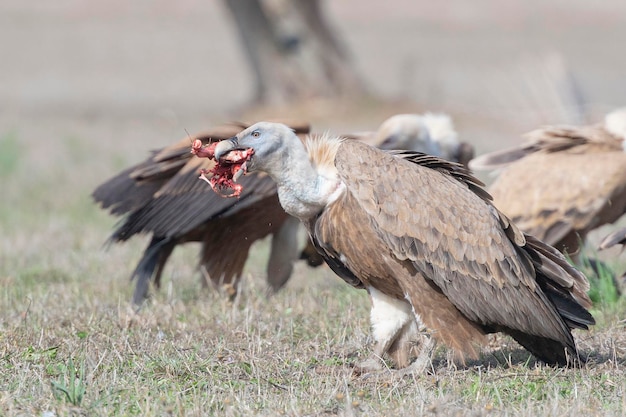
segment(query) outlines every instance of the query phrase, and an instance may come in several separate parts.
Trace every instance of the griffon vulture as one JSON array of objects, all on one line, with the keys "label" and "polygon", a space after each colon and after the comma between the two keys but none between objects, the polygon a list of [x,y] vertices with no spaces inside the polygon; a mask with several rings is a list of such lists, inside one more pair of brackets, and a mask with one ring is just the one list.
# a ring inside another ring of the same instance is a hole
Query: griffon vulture
[{"label": "griffon vulture", "polygon": [[455,350],[460,358],[477,357],[488,332],[506,332],[540,359],[551,364],[569,365],[578,355],[571,328],[587,329],[595,321],[587,310],[591,303],[586,293],[589,285],[584,275],[570,265],[558,251],[536,239],[525,235],[492,205],[480,182],[461,166],[432,156],[410,151],[386,152],[358,141],[326,136],[301,141],[288,126],[261,121],[218,145],[213,149],[221,172],[230,172],[230,178],[212,177],[211,182],[225,185],[245,172],[266,172],[277,182],[279,201],[285,210],[304,224],[317,249],[331,268],[350,285],[368,290],[373,304],[371,315],[377,357],[389,352],[397,367],[407,366],[407,334],[415,331],[416,323],[423,323],[435,338]]},{"label": "griffon vulture", "polygon": [[603,124],[578,127],[548,127],[527,133],[528,142],[518,147],[481,156],[471,161],[470,166],[473,170],[498,168],[503,167],[500,174],[489,189],[496,207],[503,212],[522,230],[568,254],[576,255],[588,232],[604,224],[615,222],[626,210],[626,108],[608,114]]},{"label": "griffon vulture", "polygon": [[[137,280],[132,302],[139,306],[147,296],[150,280],[159,288],[164,267],[175,246],[189,242],[202,242],[200,265],[203,272],[218,287],[225,285],[229,294],[234,296],[251,244],[269,234],[273,235],[267,270],[267,279],[270,287],[277,291],[291,275],[293,261],[298,257],[296,237],[298,222],[287,215],[279,204],[275,184],[270,177],[262,173],[242,179],[244,190],[238,199],[223,199],[198,181],[199,170],[213,167],[214,161],[197,158],[189,152],[191,140],[199,139],[204,143],[218,141],[232,136],[248,126],[241,124],[224,124],[192,138],[188,137],[173,145],[154,152],[148,159],[121,172],[98,187],[93,193],[93,198],[113,214],[126,216],[109,239],[114,242],[123,242],[137,234],[150,233],[152,238],[132,275]],[[306,133],[309,129],[307,124],[292,125],[297,133]]]}]

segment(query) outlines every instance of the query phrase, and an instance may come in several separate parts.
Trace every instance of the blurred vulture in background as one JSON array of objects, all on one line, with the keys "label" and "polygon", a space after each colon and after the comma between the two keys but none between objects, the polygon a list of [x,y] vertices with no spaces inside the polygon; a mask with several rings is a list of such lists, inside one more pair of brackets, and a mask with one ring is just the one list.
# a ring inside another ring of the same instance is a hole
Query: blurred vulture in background
[{"label": "blurred vulture in background", "polygon": [[[246,190],[238,199],[220,197],[198,179],[200,169],[209,169],[214,165],[213,161],[198,158],[190,153],[192,140],[199,139],[206,143],[222,140],[231,137],[247,126],[234,123],[218,126],[202,134],[185,138],[175,144],[154,152],[148,159],[121,172],[98,187],[93,193],[93,198],[112,214],[125,217],[109,239],[113,242],[123,242],[135,235],[145,233],[152,234],[152,238],[131,277],[137,280],[132,302],[139,306],[147,296],[150,280],[158,289],[166,262],[176,246],[189,242],[201,242],[200,266],[205,278],[202,285],[207,286],[207,277],[214,286],[234,296],[252,243],[272,234],[272,243],[267,269],[267,279],[270,287],[276,291],[287,281],[298,253],[296,238],[298,223],[284,212],[279,203],[274,182],[265,174],[253,175],[240,179]],[[309,133],[309,125],[295,123],[292,127],[298,135]]]},{"label": "blurred vulture in background", "polygon": [[[192,141],[197,138],[205,144],[230,138],[248,126],[244,124],[233,123],[219,126],[196,136],[184,138],[177,143],[152,153],[148,159],[121,172],[98,187],[93,193],[93,198],[112,214],[125,217],[109,239],[113,242],[123,242],[137,234],[151,234],[152,238],[131,277],[137,281],[132,301],[139,306],[147,296],[151,280],[158,289],[165,265],[175,246],[189,242],[201,242],[200,268],[205,277],[203,286],[209,282],[231,296],[235,295],[251,245],[260,239],[272,234],[272,242],[267,268],[267,282],[271,291],[278,291],[291,277],[294,261],[298,259],[297,222],[286,214],[279,204],[274,182],[265,174],[248,175],[240,180],[245,192],[237,199],[220,197],[198,179],[200,169],[209,169],[215,164],[207,158],[195,158],[190,152]],[[349,138],[367,141],[386,149],[402,148],[442,156],[453,161],[468,161],[473,150],[470,144],[459,143],[451,121],[447,115],[434,114],[418,115],[395,115],[384,122],[377,132],[344,135]],[[307,245],[299,256],[312,266],[323,265],[323,259],[307,239]],[[290,125],[301,138],[309,132],[309,126],[305,124]]]},{"label": "blurred vulture in background", "polygon": [[467,168],[469,162],[474,156],[474,147],[469,143],[459,141],[457,133],[449,115],[438,113],[425,113],[424,115],[410,114],[401,114],[393,116],[382,123],[377,132],[371,135],[371,139],[365,141],[369,144],[384,150],[410,150],[440,157],[448,161],[460,163]]},{"label": "blurred vulture in background", "polygon": [[483,155],[471,161],[470,168],[476,170],[501,168],[500,174],[489,189],[496,207],[506,214],[522,230],[572,256],[576,256],[589,231],[605,224],[614,222],[626,212],[626,109],[620,109],[606,115],[604,122],[596,125],[576,127],[547,127],[526,134],[528,142],[515,148]]}]

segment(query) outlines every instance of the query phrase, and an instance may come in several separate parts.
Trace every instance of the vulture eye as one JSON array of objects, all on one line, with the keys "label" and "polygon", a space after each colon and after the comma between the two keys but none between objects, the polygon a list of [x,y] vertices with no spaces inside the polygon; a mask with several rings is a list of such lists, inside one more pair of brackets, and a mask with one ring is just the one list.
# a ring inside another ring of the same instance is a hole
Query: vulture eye
[{"label": "vulture eye", "polygon": [[257,130],[256,130],[252,132],[251,135],[256,138],[260,136],[260,132]]}]

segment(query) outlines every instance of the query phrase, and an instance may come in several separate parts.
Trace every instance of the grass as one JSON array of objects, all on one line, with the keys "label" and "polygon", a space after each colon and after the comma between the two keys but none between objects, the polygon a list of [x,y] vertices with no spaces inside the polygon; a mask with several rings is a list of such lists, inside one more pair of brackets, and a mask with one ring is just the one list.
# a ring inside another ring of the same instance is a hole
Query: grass
[{"label": "grass", "polygon": [[590,288],[589,295],[594,304],[598,308],[602,308],[607,309],[612,307],[619,302],[621,295],[621,284],[616,269],[603,262],[597,262],[597,253],[584,253],[581,260],[582,268],[589,280],[590,284]]},{"label": "grass", "polygon": [[263,295],[263,260],[267,251],[267,241],[255,246],[240,295],[232,303],[209,291],[201,291],[195,265],[198,246],[190,245],[175,252],[164,276],[164,287],[137,316],[128,305],[132,288],[127,279],[147,241],[140,238],[105,251],[102,246],[115,221],[90,203],[88,194],[97,183],[130,161],[128,155],[138,153],[134,160],[141,159],[152,144],[127,141],[92,141],[85,128],[84,132],[62,131],[35,151],[25,145],[31,136],[18,130],[0,139],[0,145],[17,156],[0,171],[12,179],[3,186],[0,219],[0,415],[67,416],[71,415],[142,416],[184,415],[271,416],[352,416],[415,415],[502,416],[625,415],[626,407],[624,300],[597,304],[598,325],[589,332],[576,332],[579,348],[590,360],[582,369],[557,369],[539,364],[509,338],[498,336],[480,360],[461,368],[448,363],[445,349],[437,349],[430,373],[400,378],[392,372],[356,376],[352,366],[371,352],[372,344],[368,322],[369,300],[364,292],[351,289],[327,270],[311,270],[301,264],[286,289],[268,301]]},{"label": "grass", "polygon": [[[81,406],[86,392],[85,367],[84,362],[81,362],[80,369],[76,369],[71,356],[68,360],[67,365],[58,365],[57,370],[60,375],[59,379],[56,381],[51,381],[53,394],[58,401],[64,401],[70,404],[78,407]],[[56,346],[48,350],[56,351]],[[51,373],[55,371],[48,371]]]}]

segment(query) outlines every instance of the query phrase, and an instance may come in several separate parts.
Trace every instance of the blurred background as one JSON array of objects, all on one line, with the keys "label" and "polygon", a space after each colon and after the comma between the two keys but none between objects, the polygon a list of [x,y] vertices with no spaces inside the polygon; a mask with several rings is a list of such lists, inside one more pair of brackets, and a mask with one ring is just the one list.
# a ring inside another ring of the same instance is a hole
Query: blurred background
[{"label": "blurred background", "polygon": [[[332,32],[345,68],[354,76],[357,94],[326,86],[325,92],[289,90],[283,95],[262,94],[241,34],[263,34],[263,22],[252,14],[250,22],[238,29],[234,4],[255,5],[254,1],[99,1],[63,0],[48,2],[0,1],[0,50],[4,51],[0,69],[0,181],[3,195],[0,203],[1,255],[5,277],[15,277],[35,261],[39,262],[36,273],[48,277],[50,269],[72,270],[76,264],[59,265],[58,250],[94,251],[109,260],[120,259],[120,251],[101,255],[100,248],[116,220],[95,206],[88,195],[98,184],[125,167],[144,159],[150,150],[165,146],[216,123],[288,116],[312,121],[314,131],[348,132],[375,129],[386,117],[399,112],[444,111],[452,116],[461,139],[475,144],[478,154],[516,143],[523,133],[545,124],[598,122],[608,110],[626,104],[626,2],[496,0],[439,2],[407,0],[384,2],[369,0],[322,1],[320,17]],[[307,35],[296,20],[280,20],[289,13],[287,1],[264,0],[276,24],[272,31],[282,51],[307,51]],[[294,59],[282,56],[266,69],[265,78],[279,86],[295,71],[280,69]],[[321,58],[314,52],[298,59],[312,69]],[[140,253],[141,243],[123,252],[131,265]],[[115,268],[115,277],[125,289],[129,268]]]},{"label": "blurred background", "polygon": [[[323,16],[338,38],[366,88],[374,97],[392,102],[403,111],[443,110],[453,115],[462,136],[470,141],[505,140],[505,135],[521,133],[543,123],[594,121],[612,107],[624,104],[626,64],[626,4],[622,1],[506,1],[486,0],[471,2],[456,0],[444,2],[397,0],[386,3],[370,0],[322,1]],[[0,49],[5,53],[0,68],[1,130],[22,129],[25,123],[123,122],[139,121],[161,133],[151,140],[166,143],[209,124],[245,115],[244,109],[255,97],[255,80],[226,1],[211,0],[90,2],[77,0],[33,2],[5,0],[0,3]],[[343,110],[302,112],[301,117],[316,119],[320,128],[375,128],[386,114],[372,118],[372,112],[391,113],[397,110],[367,101]],[[278,9],[287,1],[266,1]]]}]

